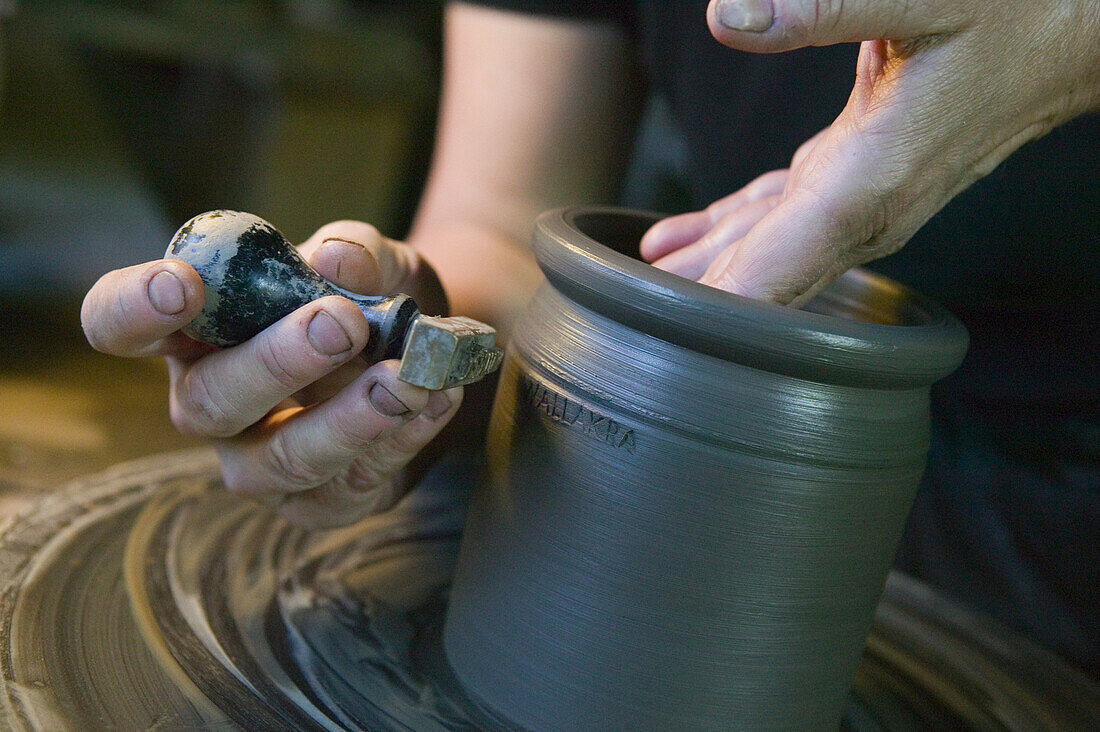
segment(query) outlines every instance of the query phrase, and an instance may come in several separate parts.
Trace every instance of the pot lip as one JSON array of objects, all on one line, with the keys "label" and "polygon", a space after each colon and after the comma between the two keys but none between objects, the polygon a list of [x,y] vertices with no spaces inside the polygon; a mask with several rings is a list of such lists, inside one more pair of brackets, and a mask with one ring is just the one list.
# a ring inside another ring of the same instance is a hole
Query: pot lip
[{"label": "pot lip", "polygon": [[874,323],[808,311],[760,301],[712,288],[664,271],[614,250],[581,231],[576,221],[583,216],[627,217],[642,225],[658,221],[661,214],[612,206],[573,206],[547,211],[536,220],[532,243],[540,266],[553,288],[582,305],[634,329],[687,348],[741,364],[811,380],[873,388],[913,388],[928,385],[952,372],[963,360],[969,337],[962,323],[938,303],[905,286],[867,270],[852,268],[818,297],[838,308],[857,291],[872,293],[879,308],[890,307],[911,321],[904,324]]}]

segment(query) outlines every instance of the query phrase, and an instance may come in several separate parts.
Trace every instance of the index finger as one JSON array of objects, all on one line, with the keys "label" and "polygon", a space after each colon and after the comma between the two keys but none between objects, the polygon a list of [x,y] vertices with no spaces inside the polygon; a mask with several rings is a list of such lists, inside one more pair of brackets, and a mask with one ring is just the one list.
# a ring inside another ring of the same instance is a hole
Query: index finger
[{"label": "index finger", "polygon": [[446,301],[441,299],[441,287],[434,272],[424,259],[411,247],[383,236],[374,226],[363,222],[344,220],[330,223],[320,228],[300,248],[301,253],[323,277],[348,290],[366,294],[384,294],[405,293],[413,297],[424,312],[438,314],[446,311]]},{"label": "index finger", "polygon": [[206,348],[180,335],[176,337],[177,332],[195,318],[202,309],[204,298],[203,283],[196,271],[185,263],[173,260],[158,260],[109,272],[98,280],[85,297],[81,310],[81,321],[87,340],[96,350],[113,355],[130,357],[164,355],[182,355],[187,351]]},{"label": "index finger", "polygon": [[322,275],[344,288],[357,292],[376,294],[387,294],[407,290],[419,264],[414,252],[409,248],[385,237],[372,225],[358,221],[345,220],[329,223],[317,230],[300,248],[303,255]]}]

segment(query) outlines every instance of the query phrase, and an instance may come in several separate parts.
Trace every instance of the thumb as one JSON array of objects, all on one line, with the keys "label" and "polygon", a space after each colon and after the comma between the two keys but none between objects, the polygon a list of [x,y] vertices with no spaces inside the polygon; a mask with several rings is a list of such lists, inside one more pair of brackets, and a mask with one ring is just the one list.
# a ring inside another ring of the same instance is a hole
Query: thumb
[{"label": "thumb", "polygon": [[982,3],[960,3],[949,0],[928,0],[920,2],[900,0],[711,0],[707,12],[707,22],[713,36],[723,44],[744,51],[770,53],[790,50],[801,47],[879,39],[901,40],[956,31],[970,23],[970,13],[981,12]]}]

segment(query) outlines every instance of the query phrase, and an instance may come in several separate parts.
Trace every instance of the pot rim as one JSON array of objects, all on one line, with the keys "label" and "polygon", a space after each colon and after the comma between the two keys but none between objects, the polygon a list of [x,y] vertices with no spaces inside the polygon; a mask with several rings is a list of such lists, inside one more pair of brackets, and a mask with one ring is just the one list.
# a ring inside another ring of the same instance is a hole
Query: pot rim
[{"label": "pot rim", "polygon": [[[548,211],[537,218],[532,243],[539,265],[551,284],[566,297],[622,324],[680,346],[740,364],[810,380],[870,388],[911,388],[927,386],[952,372],[961,362],[970,339],[962,323],[938,303],[903,285],[868,270],[853,268],[827,287],[810,305],[820,312],[790,308],[722,291],[656,268],[594,239],[594,230],[619,220],[642,230],[661,218],[661,214],[611,206],[572,206]],[[873,315],[879,322],[851,319],[859,315]]]}]

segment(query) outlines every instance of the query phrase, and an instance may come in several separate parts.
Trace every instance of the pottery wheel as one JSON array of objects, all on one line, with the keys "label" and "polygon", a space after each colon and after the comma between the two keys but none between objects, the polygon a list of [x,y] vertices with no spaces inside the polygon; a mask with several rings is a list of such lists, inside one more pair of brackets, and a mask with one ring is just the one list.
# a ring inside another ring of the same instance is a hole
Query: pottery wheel
[{"label": "pottery wheel", "polygon": [[[458,546],[471,473],[445,462],[391,512],[339,531],[310,533],[295,529],[264,509],[229,496],[222,488],[214,454],[203,450],[165,455],[125,464],[57,491],[0,526],[0,684],[4,726],[16,729],[176,729],[405,730],[501,729],[501,725],[470,704],[445,662],[440,635],[449,579]],[[900,574],[890,577],[857,673],[844,724],[848,729],[1100,729],[1100,688],[1053,656]]]}]

